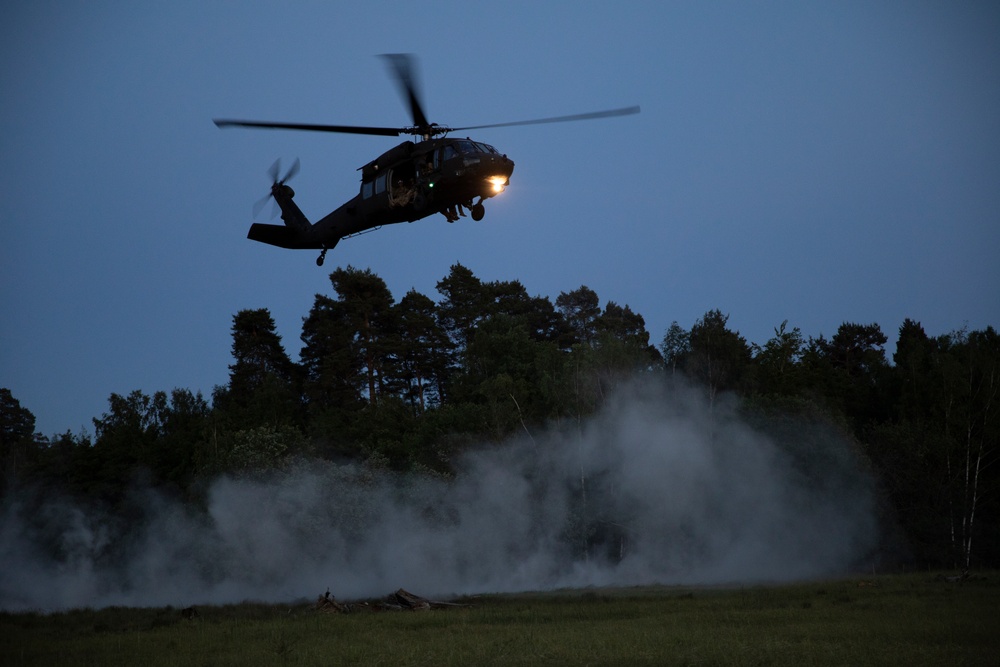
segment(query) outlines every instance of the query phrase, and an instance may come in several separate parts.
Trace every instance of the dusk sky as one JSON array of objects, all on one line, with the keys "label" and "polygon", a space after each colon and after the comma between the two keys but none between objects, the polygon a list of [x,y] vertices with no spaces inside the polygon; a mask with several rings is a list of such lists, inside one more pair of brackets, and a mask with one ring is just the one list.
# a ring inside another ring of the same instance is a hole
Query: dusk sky
[{"label": "dusk sky", "polygon": [[[1000,4],[993,2],[310,2],[98,2],[13,0],[0,27],[0,383],[36,416],[42,434],[91,432],[111,393],[187,388],[205,395],[228,380],[232,317],[243,308],[269,308],[291,359],[299,360],[301,325],[317,294],[333,295],[328,275],[340,265],[373,270],[399,300],[412,287],[437,301],[435,285],[458,262],[484,280],[520,280],[530,294],[555,298],[582,285],[641,314],[656,345],[673,320],[687,329],[708,310],[719,309],[748,341],[763,344],[784,320],[807,336],[832,336],[843,322],[878,323],[893,345],[904,318],[920,321],[931,336],[1000,324]],[[640,105],[640,115],[582,122],[479,130],[472,137],[493,145],[517,163],[507,191],[486,203],[486,218],[450,224],[440,215],[343,241],[318,269],[313,251],[287,251],[246,240],[253,203],[269,191],[267,169],[276,158],[301,161],[295,201],[314,222],[357,193],[360,167],[403,139],[214,127],[212,118],[403,127],[411,122],[381,53],[416,53],[428,119],[451,126],[477,125]]]}]

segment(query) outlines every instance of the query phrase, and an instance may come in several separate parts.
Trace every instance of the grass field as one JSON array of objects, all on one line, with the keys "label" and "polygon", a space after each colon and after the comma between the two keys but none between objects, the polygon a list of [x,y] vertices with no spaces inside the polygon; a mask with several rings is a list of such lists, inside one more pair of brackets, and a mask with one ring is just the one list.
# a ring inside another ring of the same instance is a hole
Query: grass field
[{"label": "grass field", "polygon": [[138,665],[145,667],[170,665],[466,665],[1000,665],[1000,574],[987,572],[962,583],[950,583],[926,574],[738,588],[692,588],[658,587],[580,590],[511,595],[487,595],[464,599],[473,606],[423,611],[318,614],[310,604],[278,605],[249,604],[198,608],[199,617],[188,620],[175,608],[80,610],[54,614],[0,613],[0,662],[4,665]]}]

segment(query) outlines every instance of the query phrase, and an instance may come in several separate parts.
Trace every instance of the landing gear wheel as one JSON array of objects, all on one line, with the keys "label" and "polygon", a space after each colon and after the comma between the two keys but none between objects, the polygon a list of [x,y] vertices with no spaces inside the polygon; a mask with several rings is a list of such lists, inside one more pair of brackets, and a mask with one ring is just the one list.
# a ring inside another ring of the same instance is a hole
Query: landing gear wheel
[{"label": "landing gear wheel", "polygon": [[471,215],[472,219],[476,221],[480,221],[484,218],[485,212],[485,208],[482,203],[478,203],[473,205],[471,209]]},{"label": "landing gear wheel", "polygon": [[327,248],[324,248],[319,256],[316,261],[317,266],[323,266],[325,259],[326,254],[328,250]]}]

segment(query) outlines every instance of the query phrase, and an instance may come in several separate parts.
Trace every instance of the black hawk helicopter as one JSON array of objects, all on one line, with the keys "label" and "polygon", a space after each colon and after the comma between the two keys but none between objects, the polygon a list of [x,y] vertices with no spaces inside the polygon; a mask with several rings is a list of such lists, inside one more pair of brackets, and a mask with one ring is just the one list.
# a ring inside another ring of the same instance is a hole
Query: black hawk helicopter
[{"label": "black hawk helicopter", "polygon": [[248,239],[284,248],[322,250],[315,263],[321,267],[327,253],[342,239],[390,224],[415,221],[439,212],[454,223],[467,207],[473,220],[481,220],[485,214],[484,201],[502,192],[508,184],[515,162],[489,144],[469,139],[447,138],[448,133],[468,130],[593,119],[639,113],[639,106],[589,113],[529,120],[454,128],[429,122],[424,112],[416,82],[414,58],[406,54],[385,54],[386,59],[409,106],[413,125],[401,128],[267,122],[223,119],[214,119],[216,126],[285,129],[384,136],[412,135],[421,140],[404,142],[361,167],[361,188],[357,195],[315,223],[311,223],[293,201],[294,191],[286,183],[300,170],[298,159],[280,179],[280,161],[276,161],[269,171],[272,182],[270,193],[255,205],[255,215],[272,196],[279,207],[284,225],[253,223],[249,230]]}]

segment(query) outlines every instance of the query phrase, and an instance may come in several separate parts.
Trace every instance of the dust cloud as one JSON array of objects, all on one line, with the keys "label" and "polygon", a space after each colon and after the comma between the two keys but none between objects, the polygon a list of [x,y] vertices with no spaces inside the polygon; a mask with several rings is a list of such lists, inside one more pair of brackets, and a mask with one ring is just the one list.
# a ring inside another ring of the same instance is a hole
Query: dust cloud
[{"label": "dust cloud", "polygon": [[380,596],[401,586],[428,596],[613,585],[742,583],[791,580],[840,574],[866,564],[878,542],[874,484],[849,442],[826,424],[786,419],[776,428],[753,428],[725,399],[710,406],[696,389],[639,382],[622,388],[595,417],[468,453],[455,462],[457,473],[452,479],[423,475],[398,476],[353,464],[300,462],[266,480],[220,478],[211,483],[205,508],[195,509],[148,491],[136,491],[131,501],[146,519],[137,530],[122,521],[52,499],[28,517],[24,505],[9,500],[0,517],[0,609],[53,611],[77,607],[189,605],[312,598],[328,588],[340,599]]}]

